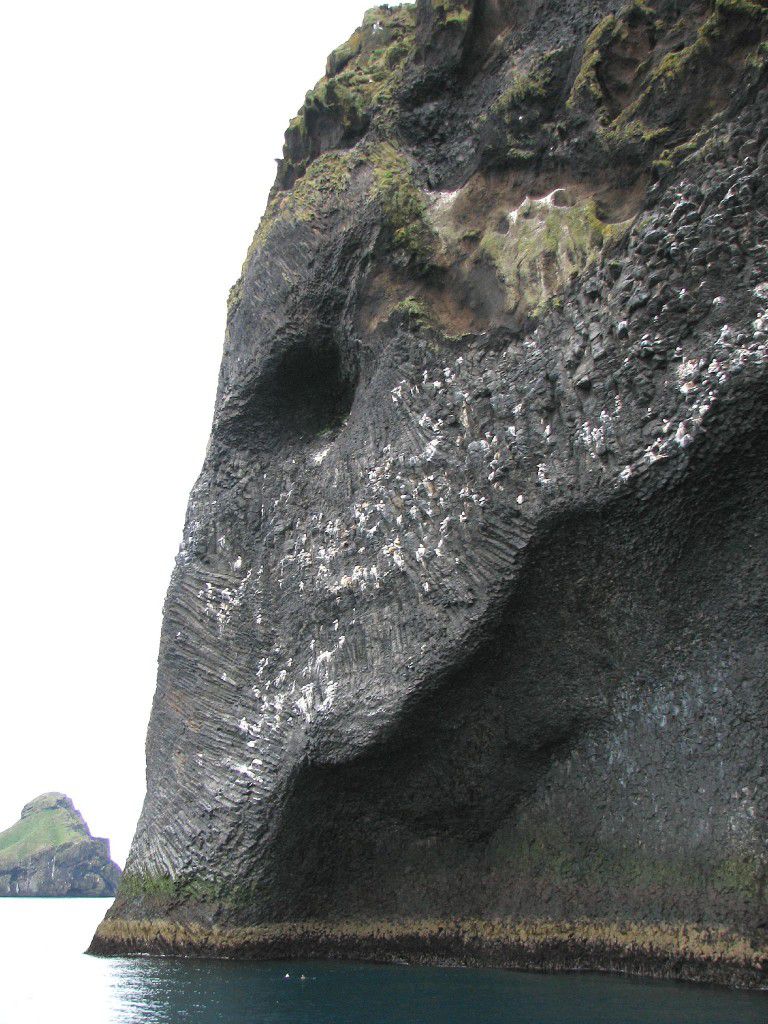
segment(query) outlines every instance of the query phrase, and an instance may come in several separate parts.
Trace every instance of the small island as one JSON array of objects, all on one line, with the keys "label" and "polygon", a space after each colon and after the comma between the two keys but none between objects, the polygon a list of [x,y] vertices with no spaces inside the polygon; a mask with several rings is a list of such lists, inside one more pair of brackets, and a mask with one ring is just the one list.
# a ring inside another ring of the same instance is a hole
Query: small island
[{"label": "small island", "polygon": [[110,857],[109,839],[92,837],[86,822],[69,797],[62,793],[50,792],[41,795],[24,806],[19,822],[0,834],[0,897],[107,897],[115,895],[122,870]]}]

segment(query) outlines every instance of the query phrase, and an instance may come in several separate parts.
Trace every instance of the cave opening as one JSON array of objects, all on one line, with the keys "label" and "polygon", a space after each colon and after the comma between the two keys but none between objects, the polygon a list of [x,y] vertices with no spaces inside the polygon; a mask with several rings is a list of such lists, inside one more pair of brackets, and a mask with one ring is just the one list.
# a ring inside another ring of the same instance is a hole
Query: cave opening
[{"label": "cave opening", "polygon": [[238,415],[229,422],[226,429],[239,444],[272,437],[306,441],[335,432],[343,425],[352,407],[358,378],[357,360],[332,339],[307,337],[286,346],[267,361]]}]

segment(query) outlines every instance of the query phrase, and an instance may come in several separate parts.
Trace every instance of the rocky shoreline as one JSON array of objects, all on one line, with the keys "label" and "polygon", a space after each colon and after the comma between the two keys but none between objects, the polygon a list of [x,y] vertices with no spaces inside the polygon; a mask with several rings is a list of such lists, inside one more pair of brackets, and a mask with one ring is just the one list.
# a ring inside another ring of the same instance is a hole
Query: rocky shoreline
[{"label": "rocky shoreline", "polygon": [[360,962],[499,968],[536,971],[597,971],[661,979],[685,980],[746,989],[768,989],[768,944],[759,945],[727,929],[685,925],[642,925],[587,921],[562,922],[550,921],[379,922],[356,922],[331,925],[320,922],[285,923],[239,928],[183,924],[167,920],[106,921],[99,927],[88,953],[107,956],[150,955],[257,960],[344,960]]}]

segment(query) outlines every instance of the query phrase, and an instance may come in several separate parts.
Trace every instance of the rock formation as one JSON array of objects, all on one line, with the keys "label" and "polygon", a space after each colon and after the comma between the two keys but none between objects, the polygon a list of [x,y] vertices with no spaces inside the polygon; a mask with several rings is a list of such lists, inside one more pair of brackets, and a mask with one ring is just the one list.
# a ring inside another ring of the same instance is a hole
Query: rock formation
[{"label": "rock formation", "polygon": [[106,897],[116,895],[121,869],[111,859],[108,839],[92,837],[86,823],[69,798],[61,793],[52,792],[41,795],[23,807],[19,822],[0,834],[0,896],[71,897]]},{"label": "rock formation", "polygon": [[768,414],[768,18],[763,0],[473,0],[421,0],[415,5],[376,8],[340,50],[290,126],[270,201],[231,296],[214,422],[165,606],[157,689],[148,737],[148,793],[118,897],[94,940],[93,951],[252,956],[332,956],[536,967],[589,967],[753,985],[765,984],[768,944],[766,895]]}]

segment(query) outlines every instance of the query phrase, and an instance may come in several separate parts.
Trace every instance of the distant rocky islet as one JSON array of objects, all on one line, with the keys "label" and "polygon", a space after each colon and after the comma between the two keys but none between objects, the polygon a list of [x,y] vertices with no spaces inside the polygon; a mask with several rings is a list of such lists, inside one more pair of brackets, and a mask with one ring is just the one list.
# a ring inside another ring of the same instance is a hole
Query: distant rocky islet
[{"label": "distant rocky islet", "polygon": [[25,804],[18,822],[0,834],[0,897],[114,897],[122,871],[111,858],[109,839],[93,837],[84,819],[69,797],[60,792],[48,792]]}]

